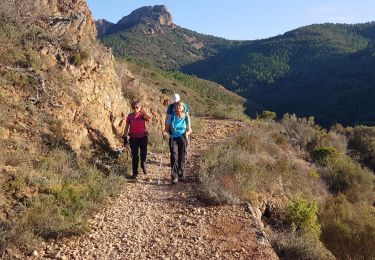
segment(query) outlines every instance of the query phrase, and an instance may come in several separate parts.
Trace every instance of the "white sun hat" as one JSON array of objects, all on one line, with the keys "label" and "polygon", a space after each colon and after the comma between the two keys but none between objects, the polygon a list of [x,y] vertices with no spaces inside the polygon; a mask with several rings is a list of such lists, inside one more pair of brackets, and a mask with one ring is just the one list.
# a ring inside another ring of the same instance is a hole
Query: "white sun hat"
[{"label": "white sun hat", "polygon": [[176,93],[172,95],[174,96],[172,98],[173,102],[179,102],[180,100],[180,95]]}]

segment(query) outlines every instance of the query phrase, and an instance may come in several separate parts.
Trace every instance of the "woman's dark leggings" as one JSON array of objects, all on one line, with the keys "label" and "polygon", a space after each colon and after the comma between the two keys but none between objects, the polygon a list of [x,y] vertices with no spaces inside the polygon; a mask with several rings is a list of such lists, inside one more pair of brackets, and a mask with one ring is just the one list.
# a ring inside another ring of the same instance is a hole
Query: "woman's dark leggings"
[{"label": "woman's dark leggings", "polygon": [[130,146],[132,155],[132,164],[133,176],[137,176],[138,172],[139,156],[139,149],[140,151],[141,167],[144,168],[147,155],[148,136],[145,137],[141,137],[137,138],[131,137],[129,141]]},{"label": "woman's dark leggings", "polygon": [[170,155],[171,163],[171,178],[173,179],[177,179],[183,177],[184,175],[185,162],[186,148],[187,141],[185,136],[182,136],[178,138],[170,138],[169,143],[170,150],[171,156]]}]

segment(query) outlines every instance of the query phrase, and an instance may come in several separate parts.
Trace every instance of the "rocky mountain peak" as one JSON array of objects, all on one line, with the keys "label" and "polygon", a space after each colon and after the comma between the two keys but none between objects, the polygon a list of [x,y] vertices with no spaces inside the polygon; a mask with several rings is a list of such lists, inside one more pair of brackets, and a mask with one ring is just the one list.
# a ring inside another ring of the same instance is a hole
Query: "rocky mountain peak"
[{"label": "rocky mountain peak", "polygon": [[151,19],[152,20],[160,24],[161,25],[173,26],[172,15],[168,10],[166,6],[164,5],[156,5],[154,6],[145,6],[137,9],[127,16],[123,17],[117,24],[122,25],[132,25],[140,23],[144,23]]}]

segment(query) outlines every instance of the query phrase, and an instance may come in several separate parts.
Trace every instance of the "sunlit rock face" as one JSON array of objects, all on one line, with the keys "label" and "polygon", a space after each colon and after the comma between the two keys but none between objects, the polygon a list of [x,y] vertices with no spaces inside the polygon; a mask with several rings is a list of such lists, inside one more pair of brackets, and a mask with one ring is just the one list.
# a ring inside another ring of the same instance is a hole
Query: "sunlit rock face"
[{"label": "sunlit rock face", "polygon": [[[120,118],[121,114],[128,113],[130,109],[123,96],[121,82],[114,68],[114,58],[111,51],[99,45],[96,38],[97,34],[94,20],[86,2],[82,0],[38,0],[36,4],[41,10],[45,10],[41,18],[40,24],[51,32],[54,42],[40,47],[40,54],[49,58],[47,63],[44,67],[48,69],[55,68],[60,76],[70,78],[69,83],[64,87],[67,91],[61,90],[60,94],[53,98],[57,108],[46,107],[46,112],[51,114],[61,122],[61,129],[64,139],[78,153],[83,147],[90,146],[94,143],[105,146],[110,149],[115,149],[119,144],[115,136],[110,118]],[[49,88],[56,90],[56,86],[46,78],[45,83]],[[132,77],[131,73],[127,70],[125,77]],[[79,60],[73,60],[79,56]]]},{"label": "sunlit rock face", "polygon": [[147,21],[147,19],[151,19],[157,22],[161,25],[173,26],[172,16],[169,12],[166,6],[162,5],[156,5],[154,6],[145,6],[135,10],[129,15],[122,18],[118,23],[118,24],[129,25],[135,24]]}]

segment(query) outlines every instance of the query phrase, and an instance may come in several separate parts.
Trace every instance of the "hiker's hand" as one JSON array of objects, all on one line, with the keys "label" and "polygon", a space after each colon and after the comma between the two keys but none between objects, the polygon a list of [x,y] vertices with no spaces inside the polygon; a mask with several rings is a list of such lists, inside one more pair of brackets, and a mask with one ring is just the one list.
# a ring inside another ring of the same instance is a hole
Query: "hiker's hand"
[{"label": "hiker's hand", "polygon": [[163,131],[162,134],[164,139],[167,138],[168,134],[166,131]]},{"label": "hiker's hand", "polygon": [[151,116],[145,111],[143,107],[142,107],[140,112],[142,117],[147,121],[151,120]]},{"label": "hiker's hand", "polygon": [[190,136],[192,132],[193,131],[187,131],[186,134],[186,136]]}]

